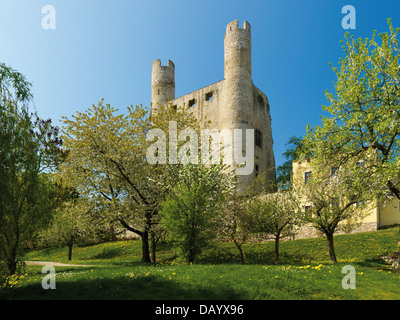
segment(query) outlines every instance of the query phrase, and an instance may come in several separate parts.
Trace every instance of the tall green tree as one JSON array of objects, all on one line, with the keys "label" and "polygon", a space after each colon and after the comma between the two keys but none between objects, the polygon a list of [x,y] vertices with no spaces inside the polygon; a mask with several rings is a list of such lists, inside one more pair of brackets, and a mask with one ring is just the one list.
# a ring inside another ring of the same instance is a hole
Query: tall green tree
[{"label": "tall green tree", "polygon": [[[379,195],[400,198],[400,50],[398,36],[399,28],[394,29],[389,18],[388,21],[389,32],[378,33],[374,31],[371,39],[355,39],[346,32],[343,44],[344,57],[340,59],[338,67],[331,66],[337,76],[333,92],[325,91],[330,105],[321,107],[330,115],[322,117],[322,123],[314,128],[307,127],[307,133],[303,142],[304,148],[313,154],[312,162],[313,170],[311,182],[306,186],[307,198],[312,201],[312,213],[310,221],[327,236],[331,261],[336,262],[333,240],[333,233],[344,221],[358,217],[362,214],[356,210],[357,204],[367,203]],[[329,172],[334,167],[340,169],[333,180]]]},{"label": "tall green tree", "polygon": [[51,120],[40,119],[36,114],[29,112],[29,104],[32,99],[30,91],[31,84],[26,81],[23,75],[4,64],[0,64],[0,257],[5,260],[9,273],[15,273],[22,246],[27,237],[39,227],[44,225],[50,218],[52,207],[51,195],[54,190],[54,184],[47,173],[56,167],[62,159],[64,153],[60,148],[62,140],[58,138],[58,128],[51,125]]},{"label": "tall green tree", "polygon": [[375,179],[369,180],[368,173],[364,171],[362,159],[355,158],[345,164],[340,164],[339,160],[326,156],[313,157],[310,163],[310,168],[311,176],[306,182],[302,172],[295,176],[293,181],[295,188],[302,196],[302,201],[305,208],[305,222],[309,225],[315,228],[326,236],[329,255],[332,263],[336,263],[337,260],[334,243],[334,234],[341,230],[345,231],[349,231],[357,227],[368,213],[368,206],[375,203],[370,200],[376,200],[375,190],[379,187],[379,181]]},{"label": "tall green tree", "polygon": [[70,119],[64,118],[63,135],[65,146],[68,150],[68,156],[61,168],[61,174],[64,183],[76,187],[79,193],[85,197],[97,200],[100,205],[109,209],[109,218],[120,222],[122,226],[140,236],[143,244],[142,261],[150,261],[148,239],[151,223],[155,210],[155,195],[156,189],[151,181],[152,174],[147,170],[143,151],[145,141],[146,131],[149,127],[149,122],[146,111],[141,107],[128,107],[127,115],[117,114],[118,110],[101,101],[84,112],[79,112]]},{"label": "tall green tree", "polygon": [[316,158],[323,156],[331,157],[337,160],[337,166],[357,158],[362,158],[365,177],[371,184],[379,180],[381,184],[375,192],[393,195],[400,199],[400,53],[400,49],[398,36],[399,28],[394,29],[389,18],[388,20],[389,32],[378,33],[374,32],[371,39],[355,39],[346,32],[343,47],[344,57],[340,59],[338,67],[331,66],[337,76],[332,93],[327,90],[326,95],[330,105],[323,106],[323,110],[330,114],[323,117],[321,125],[307,129],[307,134],[304,143],[308,150],[313,150]]},{"label": "tall green tree", "polygon": [[200,163],[198,164],[185,164],[177,171],[178,177],[176,185],[172,187],[171,191],[166,201],[161,204],[162,209],[160,213],[162,218],[161,222],[170,234],[172,239],[187,262],[194,262],[196,258],[209,243],[209,241],[215,238],[217,234],[216,225],[222,212],[222,207],[226,193],[229,187],[227,176],[224,172],[226,166],[217,164],[209,166]]},{"label": "tall green tree", "polygon": [[280,260],[279,247],[280,240],[285,237],[292,236],[295,232],[297,227],[301,226],[303,219],[303,212],[301,211],[299,194],[297,190],[279,188],[277,192],[268,194],[263,193],[259,195],[255,195],[250,201],[247,210],[249,210],[253,216],[252,228],[253,232],[261,233],[265,233],[273,236],[274,240],[274,259],[275,263],[279,263]]},{"label": "tall green tree", "polygon": [[[175,121],[178,130],[193,126],[195,122],[189,112],[169,106],[161,107],[157,114],[153,114],[150,120],[150,112],[141,106],[128,107],[125,115],[119,113],[117,109],[100,101],[97,106],[93,106],[84,112],[79,112],[70,119],[64,118],[63,135],[65,146],[69,151],[68,156],[61,170],[64,181],[76,187],[79,193],[99,201],[100,205],[108,208],[109,218],[114,221],[118,221],[123,227],[139,236],[142,241],[142,261],[151,262],[149,239],[155,239],[155,232],[159,232],[159,217],[160,203],[164,200],[170,184],[174,179],[168,170],[170,164],[160,160],[164,150],[168,155],[168,143],[169,121]],[[148,138],[151,128],[161,133],[157,140],[160,144],[160,148],[154,148],[154,141]],[[153,162],[154,158],[159,161]]]},{"label": "tall green tree", "polygon": [[253,226],[254,220],[252,211],[248,209],[249,196],[246,192],[242,193],[239,193],[237,187],[237,181],[234,181],[234,187],[230,188],[227,193],[224,202],[223,209],[223,213],[217,221],[217,233],[220,238],[232,241],[235,245],[239,252],[241,264],[245,264],[245,256],[242,247],[244,243],[249,240],[250,236],[253,231]]},{"label": "tall green tree", "polygon": [[90,241],[91,242],[96,240],[98,233],[99,224],[96,218],[95,212],[96,210],[95,205],[88,200],[80,198],[73,201],[66,202],[57,208],[53,218],[50,223],[49,227],[41,234],[41,244],[47,246],[51,245],[66,246],[68,247],[68,260],[72,260],[72,254],[74,245]]}]

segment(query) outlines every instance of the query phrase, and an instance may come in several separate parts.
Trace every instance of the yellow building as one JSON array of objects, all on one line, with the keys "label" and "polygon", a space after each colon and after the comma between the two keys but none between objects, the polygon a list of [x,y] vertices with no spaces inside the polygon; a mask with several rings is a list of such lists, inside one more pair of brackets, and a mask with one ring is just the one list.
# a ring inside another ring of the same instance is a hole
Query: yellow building
[{"label": "yellow building", "polygon": [[[375,200],[367,204],[363,209],[365,214],[360,226],[352,232],[360,232],[377,230],[383,227],[398,224],[400,224],[400,201],[395,196],[391,199],[384,199],[377,196]],[[312,170],[312,161],[308,160],[300,161],[296,160],[292,162],[293,178],[293,187],[298,189],[302,186],[299,184],[306,184],[308,180],[312,178],[313,171]],[[305,210],[312,207],[312,203],[305,199],[301,202]],[[333,176],[335,174],[336,168],[332,167],[330,171]]]}]

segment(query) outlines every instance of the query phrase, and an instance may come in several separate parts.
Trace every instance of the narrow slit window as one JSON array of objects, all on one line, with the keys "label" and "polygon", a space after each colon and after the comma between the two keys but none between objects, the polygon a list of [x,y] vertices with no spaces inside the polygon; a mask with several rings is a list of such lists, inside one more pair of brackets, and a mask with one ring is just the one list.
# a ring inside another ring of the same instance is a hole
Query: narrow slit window
[{"label": "narrow slit window", "polygon": [[255,177],[258,177],[259,173],[259,166],[257,165],[255,165]]},{"label": "narrow slit window", "polygon": [[262,133],[261,131],[256,129],[255,132],[255,145],[261,148],[262,148]]},{"label": "narrow slit window", "polygon": [[213,92],[208,92],[210,93],[207,93],[205,97],[207,102],[208,101],[209,101],[213,99]]}]

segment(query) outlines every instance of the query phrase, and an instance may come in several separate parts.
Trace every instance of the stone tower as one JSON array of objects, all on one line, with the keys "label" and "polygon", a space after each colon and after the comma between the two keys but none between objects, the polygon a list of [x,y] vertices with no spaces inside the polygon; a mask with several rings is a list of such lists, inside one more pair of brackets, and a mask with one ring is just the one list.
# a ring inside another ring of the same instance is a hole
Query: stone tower
[{"label": "stone tower", "polygon": [[153,62],[152,75],[152,106],[156,107],[157,106],[163,105],[169,101],[173,100],[175,97],[175,68],[174,63],[170,60],[168,61],[167,66],[162,66],[160,58]]},{"label": "stone tower", "polygon": [[253,87],[251,75],[251,37],[250,26],[248,22],[244,22],[244,29],[239,29],[237,19],[228,24],[226,31],[224,42],[224,67],[223,102],[219,110],[219,121],[221,127],[232,128],[247,128],[248,121],[252,118],[253,92]]},{"label": "stone tower", "polygon": [[[272,192],[275,181],[275,161],[274,157],[270,110],[267,96],[253,84],[252,78],[251,55],[251,26],[246,20],[241,29],[237,19],[227,24],[224,42],[224,79],[220,81],[175,99],[175,84],[174,79],[175,65],[169,60],[167,66],[162,66],[159,59],[153,63],[152,78],[152,97],[151,104],[153,112],[168,102],[174,106],[186,106],[191,113],[202,123],[206,121],[211,121],[211,128],[220,130],[231,129],[254,129],[254,166],[251,174],[237,176],[242,190],[251,184],[256,176],[265,172],[267,186]],[[246,152],[245,135],[243,132],[242,139],[242,153]]]}]

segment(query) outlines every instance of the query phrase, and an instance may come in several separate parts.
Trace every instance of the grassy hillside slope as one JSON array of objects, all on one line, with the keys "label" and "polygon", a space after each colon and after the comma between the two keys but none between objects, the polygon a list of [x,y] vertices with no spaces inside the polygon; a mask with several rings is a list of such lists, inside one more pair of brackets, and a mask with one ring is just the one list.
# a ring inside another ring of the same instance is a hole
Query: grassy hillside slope
[{"label": "grassy hillside slope", "polygon": [[[278,265],[273,264],[273,243],[251,244],[245,245],[246,265],[239,264],[238,252],[232,243],[219,243],[203,253],[197,263],[190,265],[180,262],[171,246],[166,244],[159,246],[157,254],[158,264],[141,264],[141,242],[136,240],[121,241],[78,247],[74,249],[72,261],[67,261],[67,248],[46,249],[28,252],[25,259],[92,265],[88,267],[56,267],[56,290],[44,290],[41,285],[44,275],[41,266],[26,266],[24,275],[12,283],[12,288],[0,290],[0,297],[9,299],[188,299],[242,299],[246,300],[263,299],[396,299],[400,299],[400,272],[393,270],[381,260],[380,256],[398,251],[399,231],[398,227],[373,232],[335,236],[335,243],[339,262],[334,265],[330,264],[325,238],[306,239],[282,242],[281,247],[282,262]],[[346,275],[341,269],[346,265],[354,266],[356,274],[356,289],[344,289],[341,282]]]}]

